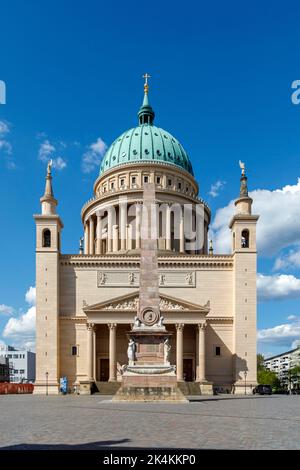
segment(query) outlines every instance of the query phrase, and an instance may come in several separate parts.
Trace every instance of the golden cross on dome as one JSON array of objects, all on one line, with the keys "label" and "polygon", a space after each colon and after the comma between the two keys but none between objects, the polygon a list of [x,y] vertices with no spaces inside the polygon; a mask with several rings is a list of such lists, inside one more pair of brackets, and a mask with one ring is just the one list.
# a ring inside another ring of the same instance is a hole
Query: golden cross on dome
[{"label": "golden cross on dome", "polygon": [[146,72],[143,76],[144,80],[145,78],[144,91],[147,95],[148,94],[148,90],[149,86],[148,83],[148,79],[152,77],[147,73]]}]

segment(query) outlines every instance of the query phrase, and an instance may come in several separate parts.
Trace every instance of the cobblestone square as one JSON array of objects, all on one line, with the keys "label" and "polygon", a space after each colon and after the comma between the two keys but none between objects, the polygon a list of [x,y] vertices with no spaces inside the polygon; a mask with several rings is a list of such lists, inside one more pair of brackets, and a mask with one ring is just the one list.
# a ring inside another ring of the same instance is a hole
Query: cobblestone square
[{"label": "cobblestone square", "polygon": [[300,449],[300,396],[233,396],[193,397],[188,404],[181,405],[157,403],[157,404],[111,403],[111,398],[98,395],[88,396],[51,396],[9,395],[0,397],[1,414],[0,419],[0,449],[76,449],[127,448],[131,449],[146,448],[230,449]]}]

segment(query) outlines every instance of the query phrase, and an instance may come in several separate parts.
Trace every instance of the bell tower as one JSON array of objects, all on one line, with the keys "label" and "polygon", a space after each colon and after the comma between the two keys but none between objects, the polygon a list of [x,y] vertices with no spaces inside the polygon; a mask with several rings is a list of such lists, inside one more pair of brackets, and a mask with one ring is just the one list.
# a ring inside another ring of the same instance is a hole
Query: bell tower
[{"label": "bell tower", "polygon": [[34,216],[36,227],[36,379],[34,393],[39,394],[57,394],[59,391],[59,271],[60,237],[63,226],[60,218],[56,213],[57,200],[54,197],[52,186],[52,177],[51,173],[52,161],[50,161],[47,167],[47,171],[45,189],[44,195],[40,198],[41,206],[41,214]]},{"label": "bell tower", "polygon": [[252,215],[252,204],[253,200],[248,196],[247,178],[244,163],[240,162],[240,166],[242,170],[240,181],[240,192],[239,197],[235,200],[236,212],[229,224],[232,234],[232,251],[234,259],[233,288],[234,321],[233,382],[236,389],[236,393],[240,393],[245,387],[246,393],[251,393],[251,388],[257,383],[256,358],[256,285],[257,263],[256,234],[256,227],[259,215]]}]

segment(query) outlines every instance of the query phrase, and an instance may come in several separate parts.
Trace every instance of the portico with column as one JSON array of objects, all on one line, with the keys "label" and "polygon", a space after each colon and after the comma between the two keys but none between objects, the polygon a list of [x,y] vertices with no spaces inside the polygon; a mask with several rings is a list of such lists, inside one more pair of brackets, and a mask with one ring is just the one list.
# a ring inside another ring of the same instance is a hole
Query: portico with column
[{"label": "portico with column", "polygon": [[[121,382],[120,372],[123,365],[127,364],[127,341],[126,334],[130,329],[137,311],[133,308],[137,303],[137,293],[130,295],[99,304],[87,306],[83,309],[88,318],[87,329],[87,379],[91,382],[101,382],[103,378],[100,373],[99,364],[108,359],[108,373],[105,382]],[[177,299],[161,296],[160,304],[169,308],[165,310],[161,310],[167,330],[172,336],[171,362],[176,366],[177,383],[187,380],[199,383],[201,392],[205,394],[205,387],[211,390],[210,384],[206,379],[206,367],[205,338],[207,322],[206,318],[209,311],[209,302],[204,306],[195,306],[194,304],[182,303]],[[185,377],[184,361],[189,357],[193,366],[193,379]]]}]

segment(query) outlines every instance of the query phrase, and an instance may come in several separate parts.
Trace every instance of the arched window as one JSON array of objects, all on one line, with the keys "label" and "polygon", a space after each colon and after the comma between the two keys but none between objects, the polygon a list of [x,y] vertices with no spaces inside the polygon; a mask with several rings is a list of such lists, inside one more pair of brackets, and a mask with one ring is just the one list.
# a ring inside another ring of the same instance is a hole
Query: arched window
[{"label": "arched window", "polygon": [[43,232],[43,247],[51,247],[51,233],[49,229],[45,229]]},{"label": "arched window", "polygon": [[249,248],[249,231],[246,229],[242,231],[241,238],[241,247],[244,248]]},{"label": "arched window", "polygon": [[235,231],[233,234],[233,250],[235,250]]}]

